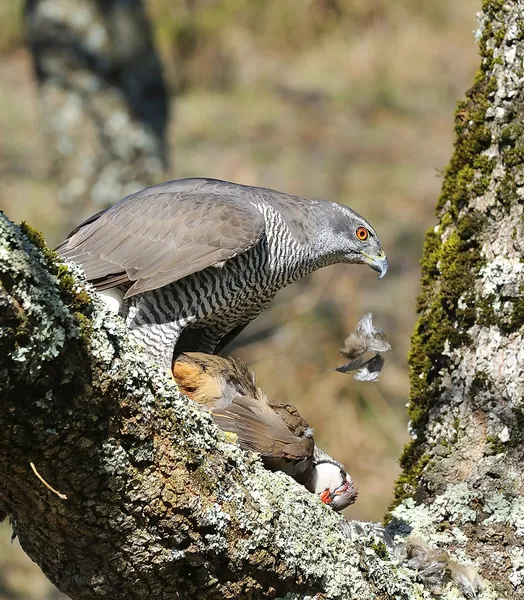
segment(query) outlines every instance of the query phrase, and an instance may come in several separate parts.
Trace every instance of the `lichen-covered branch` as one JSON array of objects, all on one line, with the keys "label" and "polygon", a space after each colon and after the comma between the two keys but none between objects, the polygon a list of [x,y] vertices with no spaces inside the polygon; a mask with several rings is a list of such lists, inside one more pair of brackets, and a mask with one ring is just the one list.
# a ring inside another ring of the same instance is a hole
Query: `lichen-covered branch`
[{"label": "lichen-covered branch", "polygon": [[59,182],[60,197],[70,230],[81,220],[107,207],[128,194],[161,180],[166,164],[166,132],[168,113],[168,100],[159,59],[152,42],[152,34],[142,0],[27,0],[25,14],[26,34],[33,58],[40,94],[42,119],[54,172]]},{"label": "lichen-covered branch", "polygon": [[210,416],[178,392],[173,382],[127,341],[125,328],[118,317],[108,315],[76,273],[63,266],[28,227],[20,229],[0,213],[0,510],[9,515],[22,547],[59,589],[75,600],[99,598],[182,598],[201,599],[294,597],[319,594],[318,598],[430,598],[430,594],[416,579],[416,572],[391,564],[383,544],[363,534],[350,541],[338,527],[343,518],[285,475],[267,472],[256,456],[246,454],[219,434]]},{"label": "lichen-covered branch", "polygon": [[456,112],[456,148],[446,171],[437,210],[438,224],[427,233],[422,266],[422,290],[417,307],[421,316],[413,336],[410,358],[411,376],[410,417],[415,440],[407,447],[402,460],[404,471],[397,485],[397,502],[404,502],[393,514],[411,524],[418,532],[439,526],[441,531],[431,539],[449,542],[460,555],[468,554],[505,598],[521,598],[524,587],[524,81],[524,1],[484,0],[477,33],[482,62],[474,83]]}]

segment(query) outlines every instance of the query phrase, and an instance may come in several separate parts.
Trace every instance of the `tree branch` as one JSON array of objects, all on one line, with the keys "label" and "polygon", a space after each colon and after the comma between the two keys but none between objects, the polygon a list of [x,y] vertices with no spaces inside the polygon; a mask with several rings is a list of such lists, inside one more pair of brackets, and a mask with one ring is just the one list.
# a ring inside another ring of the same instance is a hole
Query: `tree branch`
[{"label": "tree branch", "polygon": [[0,361],[1,383],[0,422],[0,507],[10,516],[23,548],[58,588],[75,600],[98,598],[258,598],[322,592],[326,598],[410,598],[421,585],[412,583],[414,572],[396,568],[379,556],[385,549],[368,536],[352,541],[343,536],[339,527],[342,518],[285,475],[266,472],[258,458],[225,441],[208,414],[178,393],[174,384],[129,343],[121,319],[107,314],[75,272],[63,266],[27,226],[20,229],[0,214]]}]

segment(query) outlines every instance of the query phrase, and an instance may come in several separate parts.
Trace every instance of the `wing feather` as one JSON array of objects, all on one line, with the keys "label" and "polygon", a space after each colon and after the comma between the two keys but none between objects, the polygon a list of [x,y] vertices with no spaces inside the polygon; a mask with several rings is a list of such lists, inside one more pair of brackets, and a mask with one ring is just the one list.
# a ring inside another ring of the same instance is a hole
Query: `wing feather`
[{"label": "wing feather", "polygon": [[169,182],[143,190],[124,199],[112,207],[90,218],[71,233],[69,237],[56,248],[63,257],[81,264],[88,278],[99,290],[121,285],[130,284],[126,297],[160,287],[193,273],[229,259],[255,245],[265,233],[264,217],[252,202],[258,189],[212,180],[195,179]]},{"label": "wing feather", "polygon": [[244,449],[254,451],[265,457],[301,460],[309,458],[313,455],[314,443],[312,437],[304,435],[299,436],[289,429],[283,419],[276,413],[271,410],[267,404],[250,397],[238,395],[233,400],[226,408],[212,410],[213,417],[218,426],[225,431],[237,434],[240,446]]}]

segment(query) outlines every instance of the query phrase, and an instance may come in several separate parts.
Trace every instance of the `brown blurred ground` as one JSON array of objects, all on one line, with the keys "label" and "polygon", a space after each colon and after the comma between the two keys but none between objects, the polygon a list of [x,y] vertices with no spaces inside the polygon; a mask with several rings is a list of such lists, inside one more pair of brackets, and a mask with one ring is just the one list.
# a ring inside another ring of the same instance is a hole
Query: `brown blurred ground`
[{"label": "brown blurred ground", "polygon": [[[392,496],[392,485],[398,471],[397,459],[407,438],[404,406],[408,388],[406,356],[415,319],[414,305],[418,286],[418,264],[424,231],[433,224],[433,211],[440,185],[438,173],[449,159],[453,137],[453,108],[471,82],[478,62],[472,33],[480,0],[312,0],[219,0],[148,0],[159,46],[173,91],[178,89],[170,135],[173,177],[208,176],[271,187],[300,195],[326,198],[347,203],[368,218],[377,229],[390,260],[390,272],[382,282],[366,267],[331,267],[285,290],[265,315],[251,326],[235,352],[256,369],[259,383],[270,396],[296,404],[316,430],[317,442],[347,465],[361,492],[360,501],[346,512],[348,517],[380,519]],[[19,22],[20,0],[0,0],[0,208],[15,220],[25,219],[43,229],[51,243],[63,236],[55,190],[47,175],[48,161],[39,126],[38,103],[28,56],[23,47]],[[372,310],[377,324],[384,328],[393,346],[380,384],[363,384],[329,369],[341,363],[337,350],[362,313]],[[0,530],[0,600],[9,598],[40,599],[57,597],[16,544],[8,546],[9,527]]]}]

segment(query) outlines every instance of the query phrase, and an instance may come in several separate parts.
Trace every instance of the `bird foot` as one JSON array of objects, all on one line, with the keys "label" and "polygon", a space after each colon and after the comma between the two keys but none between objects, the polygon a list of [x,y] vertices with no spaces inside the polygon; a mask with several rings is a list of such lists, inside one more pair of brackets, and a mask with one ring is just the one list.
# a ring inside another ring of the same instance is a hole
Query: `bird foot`
[{"label": "bird foot", "polygon": [[232,432],[230,432],[224,431],[224,435],[228,442],[237,445],[238,443],[238,435]]}]

